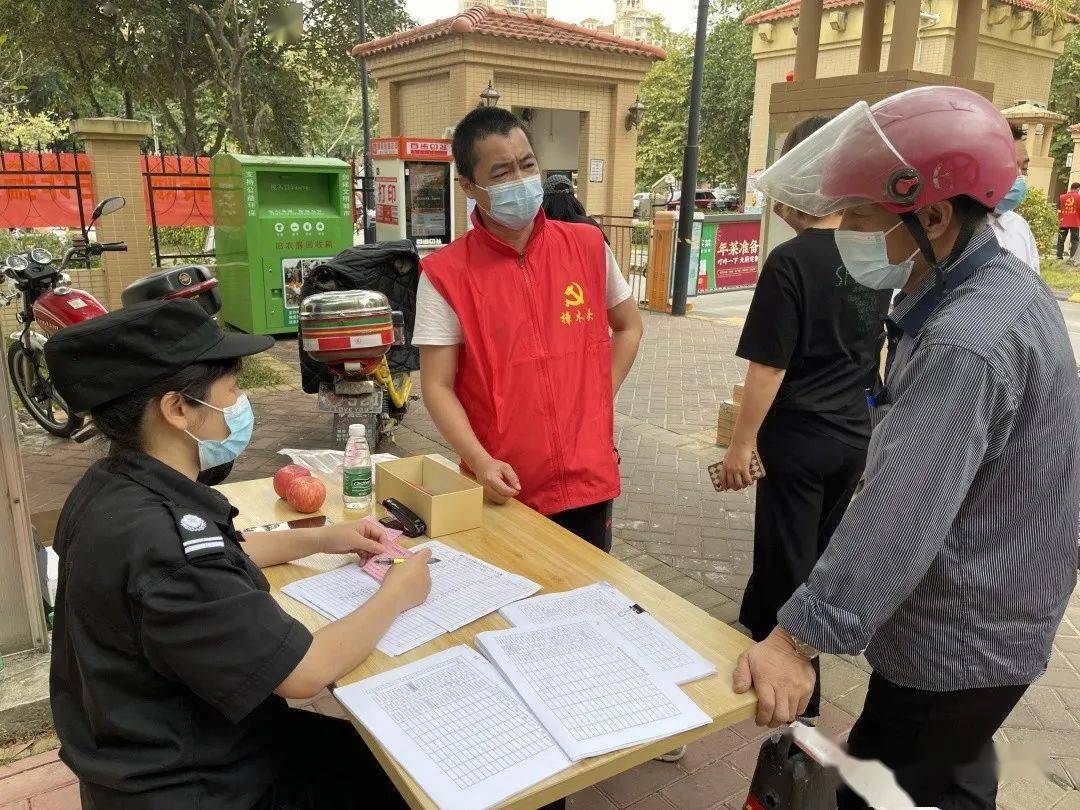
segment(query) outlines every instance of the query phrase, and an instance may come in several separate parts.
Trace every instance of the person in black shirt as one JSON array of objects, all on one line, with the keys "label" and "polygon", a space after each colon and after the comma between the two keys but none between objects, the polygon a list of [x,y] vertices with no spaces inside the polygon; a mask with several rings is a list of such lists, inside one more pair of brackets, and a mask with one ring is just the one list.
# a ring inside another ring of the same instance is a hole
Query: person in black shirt
[{"label": "person in black shirt", "polygon": [[[755,519],[753,570],[741,604],[740,621],[759,642],[775,628],[777,612],[806,579],[829,540],[852,497],[863,470],[871,427],[865,392],[877,375],[884,336],[882,323],[889,306],[890,291],[875,291],[857,284],[845,270],[833,238],[839,215],[816,219],[779,204],[773,208],[798,234],[770,252],[762,268],[736,354],[749,361],[741,406],[723,472],[725,488],[737,491],[751,485],[750,457],[756,446],[766,476],[758,482]],[[786,138],[784,153],[829,121],[820,115],[798,124]],[[817,682],[804,717],[819,715],[820,686]]]},{"label": "person in black shirt", "polygon": [[92,466],[69,494],[57,527],[55,547],[60,559],[50,684],[51,703],[63,760],[79,778],[83,808],[115,810],[158,810],[183,807],[216,810],[406,807],[389,779],[349,723],[288,707],[285,698],[309,698],[362,662],[399,613],[423,601],[430,587],[425,554],[393,568],[377,595],[352,614],[312,634],[278,606],[260,569],[316,553],[382,552],[376,533],[356,523],[244,536],[232,526],[237,512],[222,495],[196,481],[199,470],[235,458],[249,440],[254,420],[246,397],[236,387],[241,357],[268,349],[271,338],[224,333],[197,303],[181,300],[136,305],[60,331],[47,343],[46,358],[53,382],[73,409],[90,412],[98,429],[112,441],[110,455]]}]

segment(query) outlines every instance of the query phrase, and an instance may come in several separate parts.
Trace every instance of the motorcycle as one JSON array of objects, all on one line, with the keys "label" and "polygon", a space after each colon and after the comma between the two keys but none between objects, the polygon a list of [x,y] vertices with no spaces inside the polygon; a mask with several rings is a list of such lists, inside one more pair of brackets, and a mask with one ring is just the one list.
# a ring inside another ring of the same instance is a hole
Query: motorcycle
[{"label": "motorcycle", "polygon": [[[125,204],[125,198],[117,196],[104,199],[94,210],[89,224],[80,236],[75,237],[58,264],[47,250],[37,248],[5,257],[4,274],[13,282],[14,290],[0,294],[0,305],[6,306],[16,299],[21,300],[17,319],[22,328],[11,334],[6,357],[9,372],[17,395],[30,416],[45,430],[54,436],[84,441],[95,434],[92,424],[82,415],[72,412],[51,383],[44,353],[46,342],[60,329],[104,315],[108,311],[91,293],[71,287],[66,270],[73,260],[85,261],[107,252],[120,252],[128,250],[124,242],[99,243],[90,238],[89,229],[98,219],[121,209]],[[121,297],[124,306],[155,299],[187,298],[196,300],[211,314],[216,314],[221,304],[216,281],[208,268],[196,264],[163,269],[136,281],[123,291]]]},{"label": "motorcycle", "polygon": [[333,443],[344,446],[350,424],[363,423],[369,446],[373,453],[403,419],[413,398],[410,373],[418,369],[418,349],[410,344],[414,324],[416,291],[419,279],[419,256],[409,239],[352,247],[312,269],[302,285],[299,314],[299,350],[303,391],[317,395],[317,409],[333,414]]}]

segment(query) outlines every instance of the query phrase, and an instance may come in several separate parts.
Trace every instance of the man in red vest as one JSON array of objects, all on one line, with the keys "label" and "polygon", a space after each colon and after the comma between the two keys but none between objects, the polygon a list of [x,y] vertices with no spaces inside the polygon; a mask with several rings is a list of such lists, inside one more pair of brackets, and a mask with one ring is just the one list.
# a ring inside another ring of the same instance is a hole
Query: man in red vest
[{"label": "man in red vest", "polygon": [[476,203],[470,231],[423,260],[413,344],[420,347],[423,399],[439,431],[496,503],[515,497],[599,548],[611,549],[611,504],[621,491],[613,433],[613,398],[634,362],[642,332],[641,318],[629,289],[599,229],[591,225],[548,220],[540,208],[543,196],[540,168],[523,122],[507,110],[495,107],[472,110],[456,127],[452,147],[462,191]]},{"label": "man in red vest", "polygon": [[1074,260],[1080,240],[1080,183],[1073,182],[1069,191],[1059,196],[1059,230],[1056,253],[1058,260],[1063,258],[1066,237],[1069,236],[1069,246],[1070,260]]}]

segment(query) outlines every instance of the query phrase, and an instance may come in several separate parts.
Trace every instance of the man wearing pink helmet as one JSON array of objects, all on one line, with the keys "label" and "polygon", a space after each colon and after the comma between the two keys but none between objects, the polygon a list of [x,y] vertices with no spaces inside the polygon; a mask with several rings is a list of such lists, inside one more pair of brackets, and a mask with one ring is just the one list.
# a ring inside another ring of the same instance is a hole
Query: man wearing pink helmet
[{"label": "man wearing pink helmet", "polygon": [[[758,184],[770,198],[815,216],[844,212],[836,243],[847,270],[857,281],[877,289],[901,288],[888,319],[889,349],[885,380],[867,395],[875,426],[868,451],[865,486],[844,517],[808,580],[779,611],[777,631],[742,655],[733,678],[736,691],[757,687],[759,724],[780,725],[799,716],[811,692],[811,659],[819,653],[865,654],[874,669],[865,706],[847,741],[853,756],[884,761],[918,806],[994,808],[997,782],[991,738],[1031,683],[1045,672],[1053,638],[1076,581],[1077,518],[1080,507],[1080,399],[1076,365],[1058,305],[1049,291],[1021,260],[998,245],[987,219],[1017,178],[1010,127],[991,103],[973,92],[951,87],[927,87],[900,93],[872,106],[858,103],[771,165]],[[848,790],[837,796],[839,809],[866,806]]]}]

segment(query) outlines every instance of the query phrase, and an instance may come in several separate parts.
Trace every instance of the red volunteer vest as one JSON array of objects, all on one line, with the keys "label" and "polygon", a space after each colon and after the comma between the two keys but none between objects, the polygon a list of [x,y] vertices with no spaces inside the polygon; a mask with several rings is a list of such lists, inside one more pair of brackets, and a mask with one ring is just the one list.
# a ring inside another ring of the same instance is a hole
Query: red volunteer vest
[{"label": "red volunteer vest", "polygon": [[1059,228],[1065,228],[1080,227],[1080,195],[1076,192],[1068,192],[1059,196]]},{"label": "red volunteer vest", "polygon": [[546,515],[615,498],[621,490],[613,438],[613,405],[611,391],[611,350],[606,305],[606,249],[601,232],[591,225],[548,220],[541,210],[523,254],[493,236],[474,215],[474,229],[422,260],[422,270],[458,316],[462,330],[455,389],[476,436],[489,454],[512,465],[521,482],[520,501]]}]

